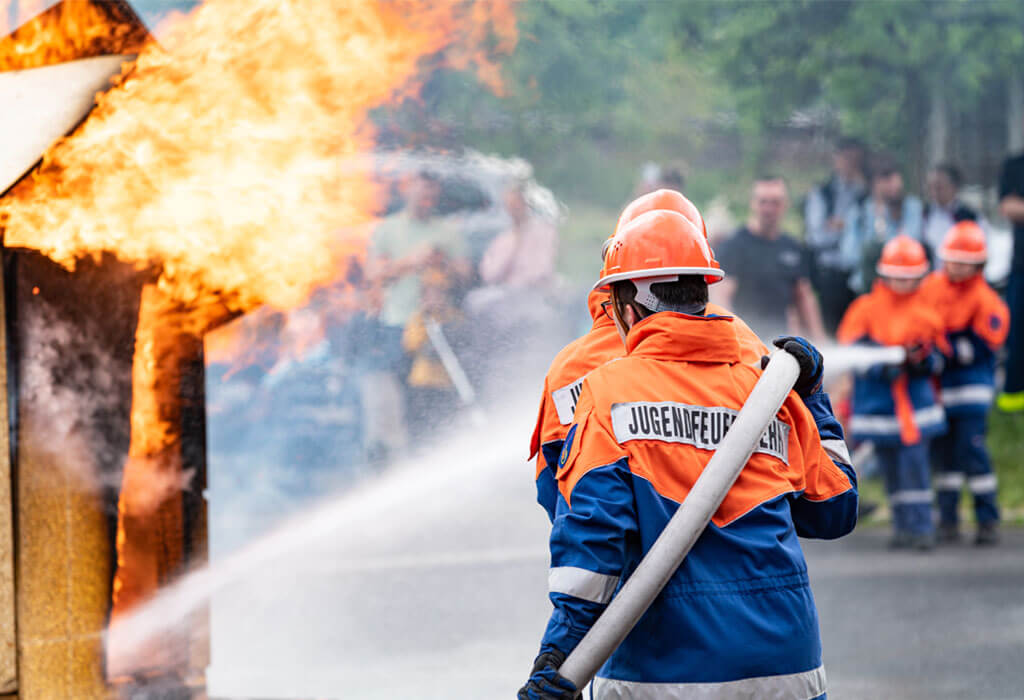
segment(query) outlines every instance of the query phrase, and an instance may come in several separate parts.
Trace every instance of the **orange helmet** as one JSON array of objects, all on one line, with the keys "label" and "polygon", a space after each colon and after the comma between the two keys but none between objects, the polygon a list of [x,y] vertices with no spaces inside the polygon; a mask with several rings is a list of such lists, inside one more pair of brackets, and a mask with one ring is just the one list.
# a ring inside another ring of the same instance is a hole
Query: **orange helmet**
[{"label": "orange helmet", "polygon": [[720,281],[724,276],[702,232],[685,216],[675,211],[657,210],[641,214],[626,224],[616,233],[608,247],[599,281],[595,284],[594,289],[607,289],[615,281],[632,280],[638,287],[637,302],[649,307],[657,306],[657,300],[650,291],[650,284],[675,281],[679,275],[703,275],[708,284]]},{"label": "orange helmet", "polygon": [[941,260],[955,263],[982,264],[987,261],[987,249],[984,231],[975,221],[961,221],[953,226],[947,233],[938,252],[938,256]]},{"label": "orange helmet", "polygon": [[621,213],[614,232],[605,242],[602,248],[602,259],[616,234],[622,227],[642,214],[650,211],[661,210],[673,211],[682,215],[707,236],[706,225],[697,207],[687,198],[676,190],[664,189],[659,189],[641,196],[630,203]]},{"label": "orange helmet", "polygon": [[898,235],[883,246],[881,257],[876,267],[877,273],[883,277],[902,279],[916,279],[922,277],[928,272],[929,264],[924,247],[917,241],[905,235]]}]

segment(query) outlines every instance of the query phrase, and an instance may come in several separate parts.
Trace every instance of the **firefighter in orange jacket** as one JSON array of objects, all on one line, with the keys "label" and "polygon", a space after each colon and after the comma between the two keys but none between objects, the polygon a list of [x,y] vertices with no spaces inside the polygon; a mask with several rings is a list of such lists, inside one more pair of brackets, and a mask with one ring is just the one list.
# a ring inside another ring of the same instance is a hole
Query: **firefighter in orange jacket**
[{"label": "firefighter in orange jacket", "polygon": [[872,346],[900,346],[906,349],[906,360],[898,364],[879,363],[855,375],[852,417],[848,426],[854,439],[873,442],[885,475],[887,491],[892,509],[894,533],[891,545],[896,548],[930,549],[935,545],[928,451],[931,440],[945,432],[946,426],[943,409],[937,398],[933,381],[943,366],[942,355],[936,350],[947,350],[942,320],[920,292],[920,285],[929,267],[923,245],[902,234],[884,246],[877,268],[878,277],[871,292],[856,299],[844,315],[837,332],[838,342],[845,344],[857,343]]},{"label": "firefighter in orange jacket", "polygon": [[[708,284],[723,277],[700,230],[675,211],[651,211],[636,218],[616,234],[608,250],[598,287],[610,287],[615,323],[626,347],[626,356],[595,369],[586,377],[557,468],[558,503],[551,538],[550,597],[554,607],[531,677],[518,696],[529,700],[574,698],[578,692],[557,670],[651,546],[686,496],[758,379],[759,371],[743,362],[732,317],[705,314]],[[853,530],[858,506],[855,481],[840,427],[821,388],[821,357],[803,340],[788,338],[784,344],[802,363],[796,391],[790,394],[710,524],[655,602],[595,677],[594,698],[736,697],[823,698],[826,692],[817,617],[797,536],[836,538]]]},{"label": "firefighter in orange jacket", "polygon": [[[561,350],[551,364],[546,377],[536,425],[531,442],[530,458],[536,457],[536,477],[537,499],[553,521],[557,497],[555,473],[558,458],[575,409],[584,378],[590,371],[624,354],[624,348],[608,309],[610,297],[606,291],[592,290],[588,297],[588,306],[593,322],[591,330]],[[665,210],[678,212],[702,231],[706,238],[706,227],[697,207],[678,191],[663,189],[643,195],[632,202],[622,213],[616,226],[616,231],[647,211]],[[768,350],[743,320],[736,318],[733,323],[741,347],[742,359],[746,364],[757,365]],[[730,315],[726,310],[709,304],[707,312],[711,314]]]},{"label": "firefighter in orange jacket", "polygon": [[933,308],[943,315],[950,354],[941,375],[941,400],[946,412],[948,432],[933,442],[932,460],[937,468],[936,487],[940,517],[939,536],[941,541],[952,542],[960,539],[957,505],[965,482],[971,492],[978,529],[975,540],[979,546],[997,543],[999,514],[996,496],[997,484],[986,445],[987,417],[994,397],[996,354],[1007,338],[1009,327],[1009,309],[985,281],[982,271],[988,256],[984,231],[974,221],[963,221],[950,228],[938,252],[944,268],[929,275],[922,285],[922,293]]}]

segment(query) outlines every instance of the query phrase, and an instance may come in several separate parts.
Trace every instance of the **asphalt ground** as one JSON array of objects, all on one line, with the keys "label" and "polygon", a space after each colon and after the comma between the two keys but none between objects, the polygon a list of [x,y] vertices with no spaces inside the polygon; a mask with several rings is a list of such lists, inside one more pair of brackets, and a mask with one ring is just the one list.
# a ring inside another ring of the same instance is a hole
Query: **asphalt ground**
[{"label": "asphalt ground", "polygon": [[[394,496],[368,519],[276,561],[213,598],[212,663],[207,679],[211,698],[311,698],[510,699],[526,678],[550,609],[546,597],[547,519],[533,500],[532,485],[522,463],[500,459],[486,466],[466,465],[436,490]],[[1024,697],[1024,530],[1007,530],[998,548],[950,547],[927,553],[889,551],[887,531],[876,526],[834,542],[807,541],[805,547],[821,621],[830,698],[856,700],[867,698],[964,698],[996,700]],[[444,454],[425,468],[448,469]],[[452,454],[466,454],[455,445]]]}]

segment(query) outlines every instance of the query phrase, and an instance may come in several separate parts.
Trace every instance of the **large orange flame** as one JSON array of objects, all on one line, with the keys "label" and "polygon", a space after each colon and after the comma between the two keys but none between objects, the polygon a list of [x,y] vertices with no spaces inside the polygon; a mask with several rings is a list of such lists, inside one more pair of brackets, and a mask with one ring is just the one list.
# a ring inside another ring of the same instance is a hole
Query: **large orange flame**
[{"label": "large orange flame", "polygon": [[148,45],[114,90],[98,97],[98,106],[75,134],[51,148],[40,166],[0,203],[6,245],[35,248],[70,268],[80,256],[108,250],[129,263],[162,266],[162,286],[187,305],[216,293],[235,311],[262,303],[290,307],[302,301],[312,288],[336,276],[340,256],[360,249],[374,208],[374,191],[359,155],[371,149],[374,136],[365,119],[370,108],[407,93],[422,58],[444,50],[454,65],[480,64],[486,77],[494,74],[480,48],[458,42],[464,35],[477,42],[485,31],[467,27],[500,26],[498,46],[508,47],[511,0],[483,3],[418,0],[307,2],[300,0],[213,0],[169,25],[162,46]]},{"label": "large orange flame", "polygon": [[0,0],[0,47],[0,71],[27,69],[78,59],[111,54],[127,54],[139,52],[147,38],[146,29],[123,0],[66,0],[41,12],[41,0],[14,0],[17,30],[11,32],[6,25],[12,8],[10,0]]}]

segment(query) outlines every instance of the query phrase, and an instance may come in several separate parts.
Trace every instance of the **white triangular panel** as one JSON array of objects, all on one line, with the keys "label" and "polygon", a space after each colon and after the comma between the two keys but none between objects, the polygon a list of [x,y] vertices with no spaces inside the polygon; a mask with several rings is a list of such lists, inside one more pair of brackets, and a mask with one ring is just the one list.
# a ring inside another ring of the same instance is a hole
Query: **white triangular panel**
[{"label": "white triangular panel", "polygon": [[0,192],[5,191],[30,169],[53,142],[70,131],[91,110],[96,93],[108,87],[110,78],[120,72],[123,63],[134,58],[129,55],[112,55],[84,59],[48,66],[16,71],[0,72],[0,187]]}]

